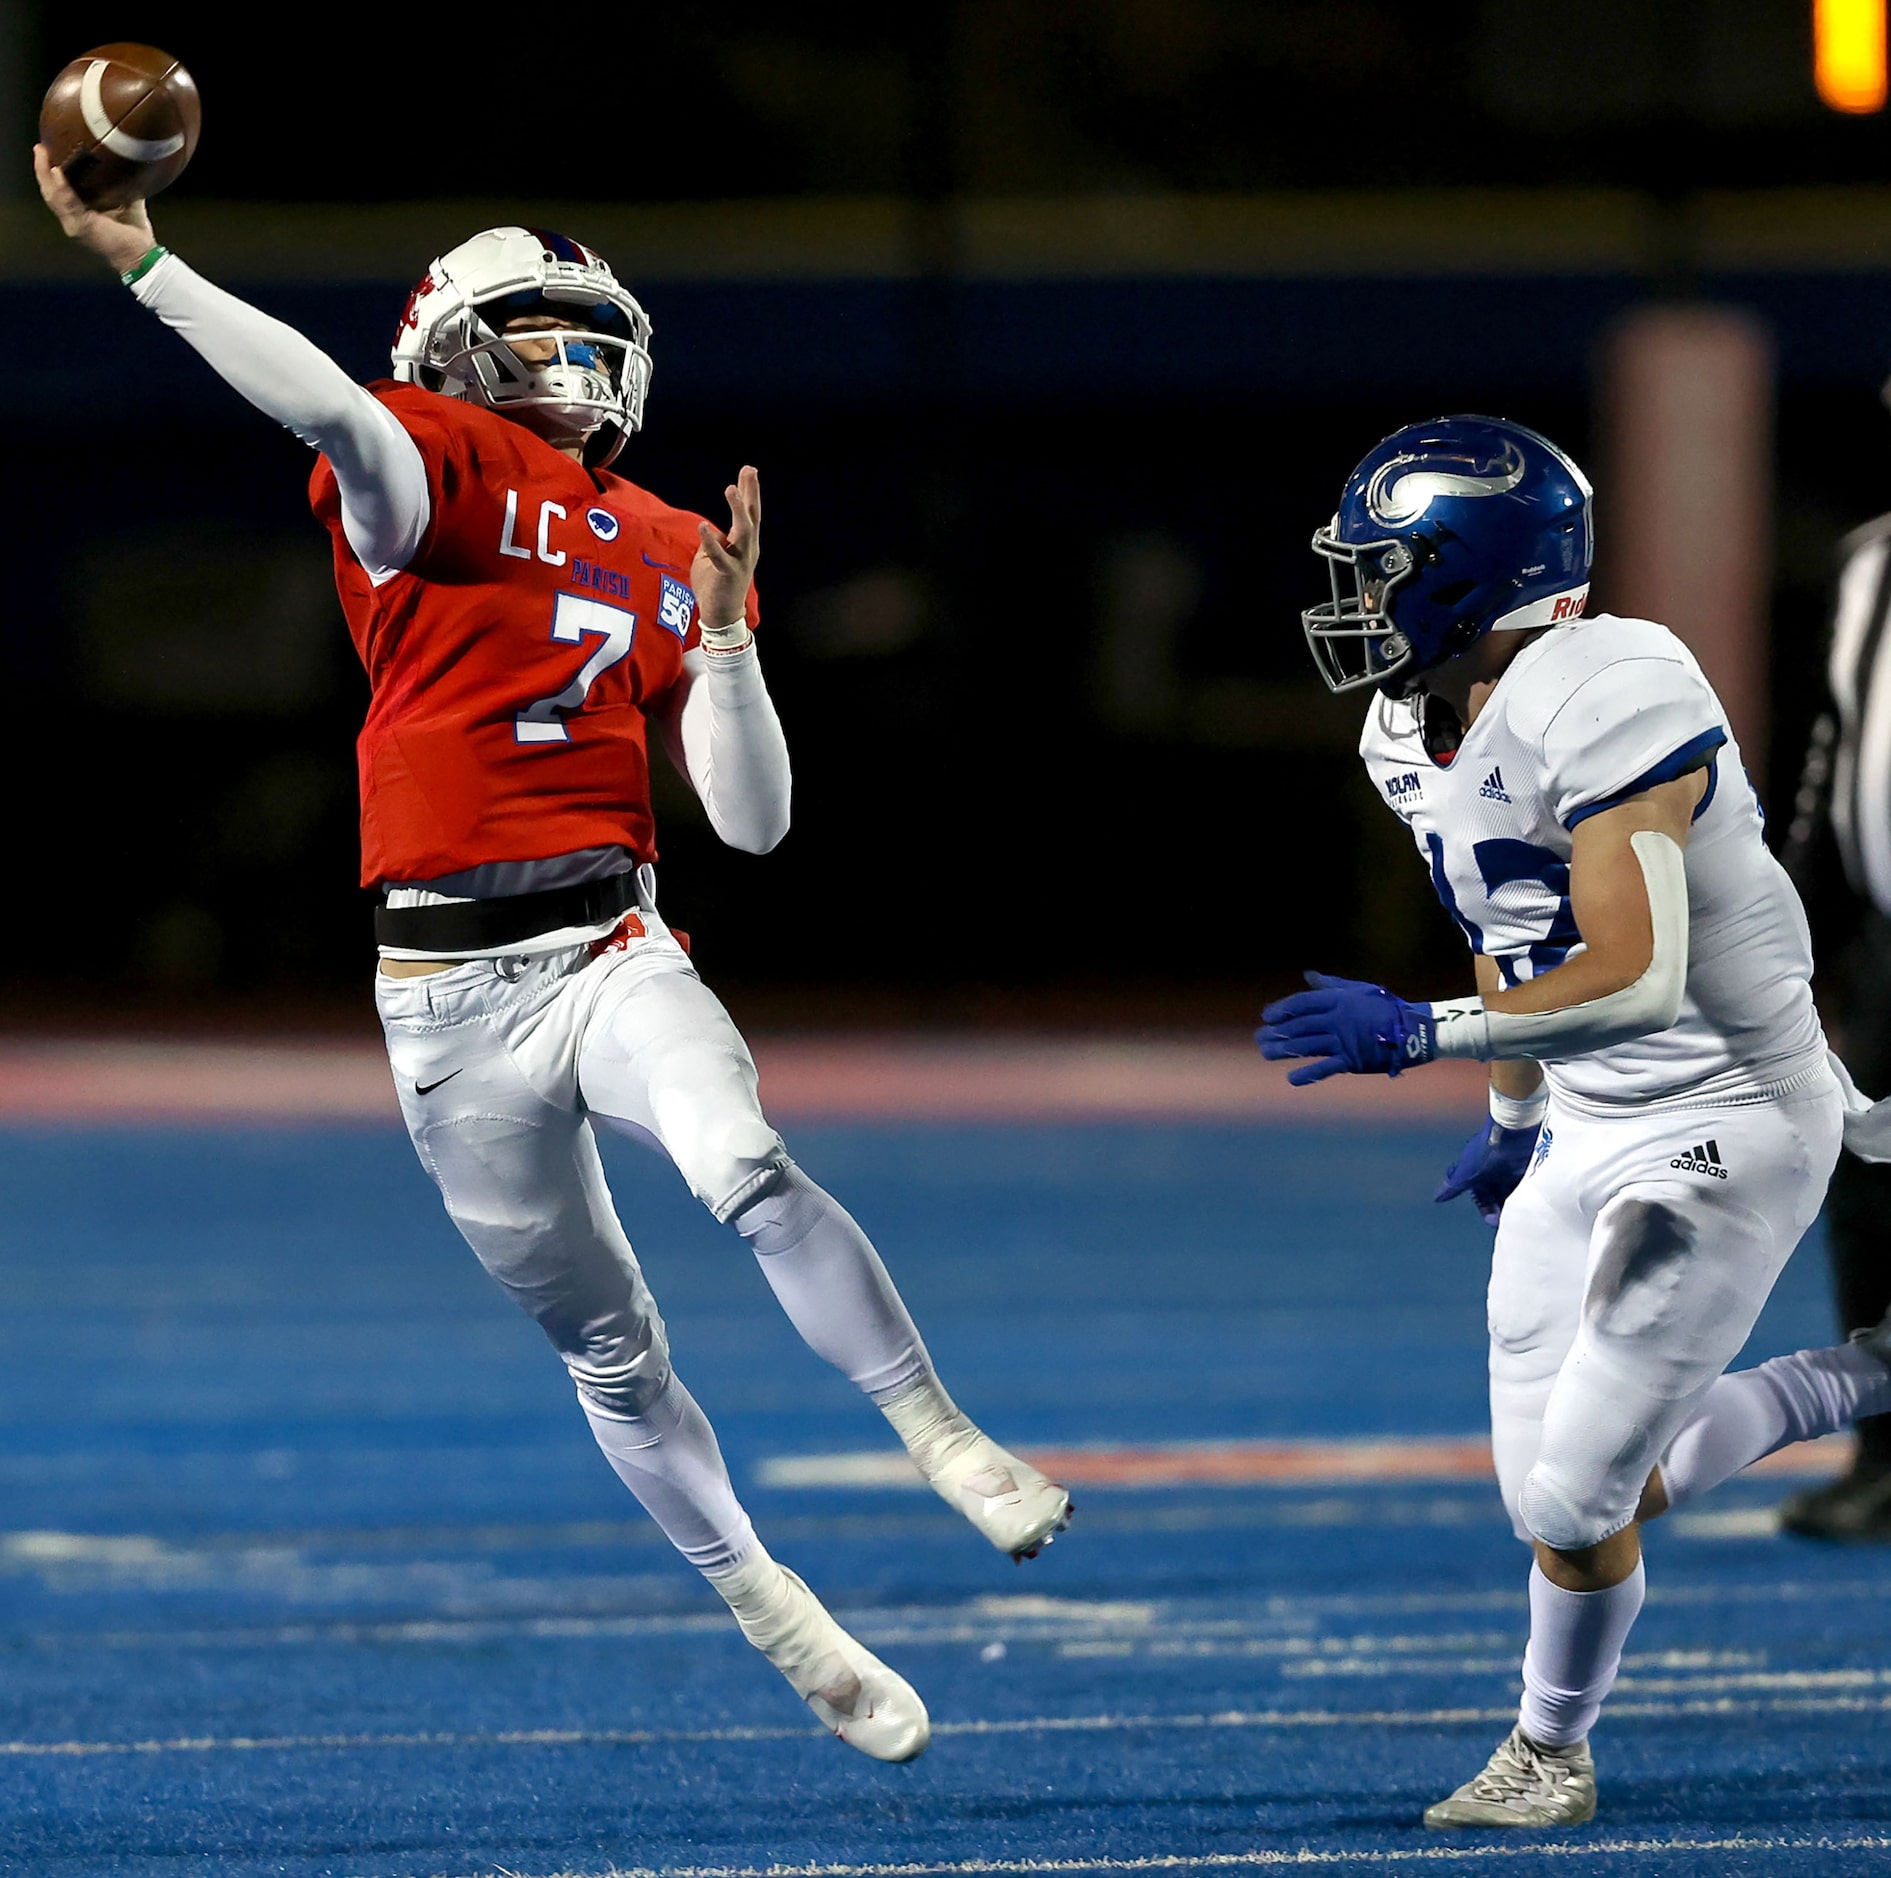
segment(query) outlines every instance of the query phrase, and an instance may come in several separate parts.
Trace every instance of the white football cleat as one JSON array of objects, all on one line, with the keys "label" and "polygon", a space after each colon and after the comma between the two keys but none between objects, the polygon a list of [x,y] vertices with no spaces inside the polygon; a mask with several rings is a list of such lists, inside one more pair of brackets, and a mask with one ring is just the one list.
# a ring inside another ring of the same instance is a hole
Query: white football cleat
[{"label": "white football cleat", "polygon": [[914,1760],[930,1743],[928,1710],[914,1688],[844,1631],[801,1579],[758,1547],[738,1568],[709,1580],[729,1603],[746,1637],[770,1660],[826,1727],[849,1746],[877,1760],[896,1763]]},{"label": "white football cleat", "polygon": [[935,1458],[927,1473],[930,1484],[947,1503],[956,1507],[998,1549],[1018,1563],[1034,1557],[1070,1524],[1074,1509],[1069,1492],[968,1424],[969,1438]]},{"label": "white football cleat", "polygon": [[1070,1523],[1070,1493],[990,1438],[940,1387],[937,1377],[923,1377],[878,1406],[931,1488],[948,1505],[956,1508],[1017,1565],[1035,1557]]},{"label": "white football cleat", "polygon": [[1469,1827],[1548,1828],[1580,1825],[1594,1817],[1597,1797],[1593,1760],[1586,1740],[1561,1749],[1544,1746],[1524,1735],[1519,1726],[1499,1745],[1482,1772],[1447,1798],[1429,1807],[1423,1816],[1425,1826],[1438,1829]]},{"label": "white football cleat", "polygon": [[1034,1557],[1072,1522],[1073,1504],[1068,1491],[988,1437],[957,1408],[936,1381],[926,1379],[881,1406],[919,1470],[940,1497],[961,1513],[998,1549],[1019,1562]]}]

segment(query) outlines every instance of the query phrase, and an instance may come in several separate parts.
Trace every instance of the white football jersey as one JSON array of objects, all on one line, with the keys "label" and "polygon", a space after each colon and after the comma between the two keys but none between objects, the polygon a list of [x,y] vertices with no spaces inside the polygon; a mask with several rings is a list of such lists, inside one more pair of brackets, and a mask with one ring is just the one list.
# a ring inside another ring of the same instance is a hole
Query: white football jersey
[{"label": "white football jersey", "polygon": [[1825,1044],[1810,992],[1812,959],[1806,919],[1794,888],[1763,843],[1761,813],[1722,707],[1689,651],[1669,630],[1651,622],[1602,615],[1550,630],[1517,655],[1452,757],[1438,762],[1426,751],[1417,702],[1375,699],[1359,746],[1375,786],[1410,829],[1441,900],[1476,951],[1492,957],[1508,986],[1550,969],[1582,945],[1568,899],[1572,830],[1584,819],[1711,759],[1710,781],[1685,849],[1690,922],[1686,992],[1677,1022],[1660,1033],[1545,1066],[1553,1090],[1561,1097],[1609,1106],[1717,1099],[1768,1089],[1823,1064]]}]

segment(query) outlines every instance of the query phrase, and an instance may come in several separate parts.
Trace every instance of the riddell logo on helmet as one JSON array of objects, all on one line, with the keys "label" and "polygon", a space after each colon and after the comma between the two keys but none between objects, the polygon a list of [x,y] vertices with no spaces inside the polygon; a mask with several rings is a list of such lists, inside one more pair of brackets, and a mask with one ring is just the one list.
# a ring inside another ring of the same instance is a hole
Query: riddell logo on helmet
[{"label": "riddell logo on helmet", "polygon": [[1555,601],[1551,616],[1551,624],[1560,623],[1567,619],[1578,616],[1586,596],[1586,590],[1581,593],[1562,595]]},{"label": "riddell logo on helmet", "polygon": [[436,290],[436,283],[430,274],[418,282],[410,294],[402,313],[400,323],[403,328],[417,330],[419,326],[419,301]]}]

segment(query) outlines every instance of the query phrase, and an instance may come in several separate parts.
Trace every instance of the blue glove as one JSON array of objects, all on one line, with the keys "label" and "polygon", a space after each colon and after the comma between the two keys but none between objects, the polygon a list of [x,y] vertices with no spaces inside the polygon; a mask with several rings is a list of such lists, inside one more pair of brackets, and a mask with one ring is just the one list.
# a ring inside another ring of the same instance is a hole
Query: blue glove
[{"label": "blue glove", "polygon": [[1493,1228],[1498,1225],[1504,1203],[1526,1174],[1542,1128],[1539,1122],[1523,1128],[1509,1128],[1493,1120],[1481,1127],[1467,1142],[1433,1197],[1440,1204],[1468,1192],[1481,1217]]},{"label": "blue glove", "polygon": [[1308,972],[1305,976],[1312,989],[1266,1006],[1256,1040],[1264,1057],[1278,1059],[1307,1057],[1320,1059],[1289,1073],[1289,1083],[1303,1086],[1341,1072],[1399,1074],[1403,1069],[1430,1061],[1435,1054],[1435,1025],[1428,1008],[1407,1003],[1375,984]]}]

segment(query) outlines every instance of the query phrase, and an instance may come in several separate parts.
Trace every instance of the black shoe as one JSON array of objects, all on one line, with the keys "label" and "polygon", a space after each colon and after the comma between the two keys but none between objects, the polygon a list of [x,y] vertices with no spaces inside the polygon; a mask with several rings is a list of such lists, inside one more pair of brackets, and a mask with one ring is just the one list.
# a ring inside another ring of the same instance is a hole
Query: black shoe
[{"label": "black shoe", "polygon": [[1891,1543],[1891,1460],[1860,1456],[1850,1472],[1827,1485],[1795,1495],[1780,1506],[1779,1518],[1781,1529],[1803,1536],[1830,1541],[1861,1543]]}]

